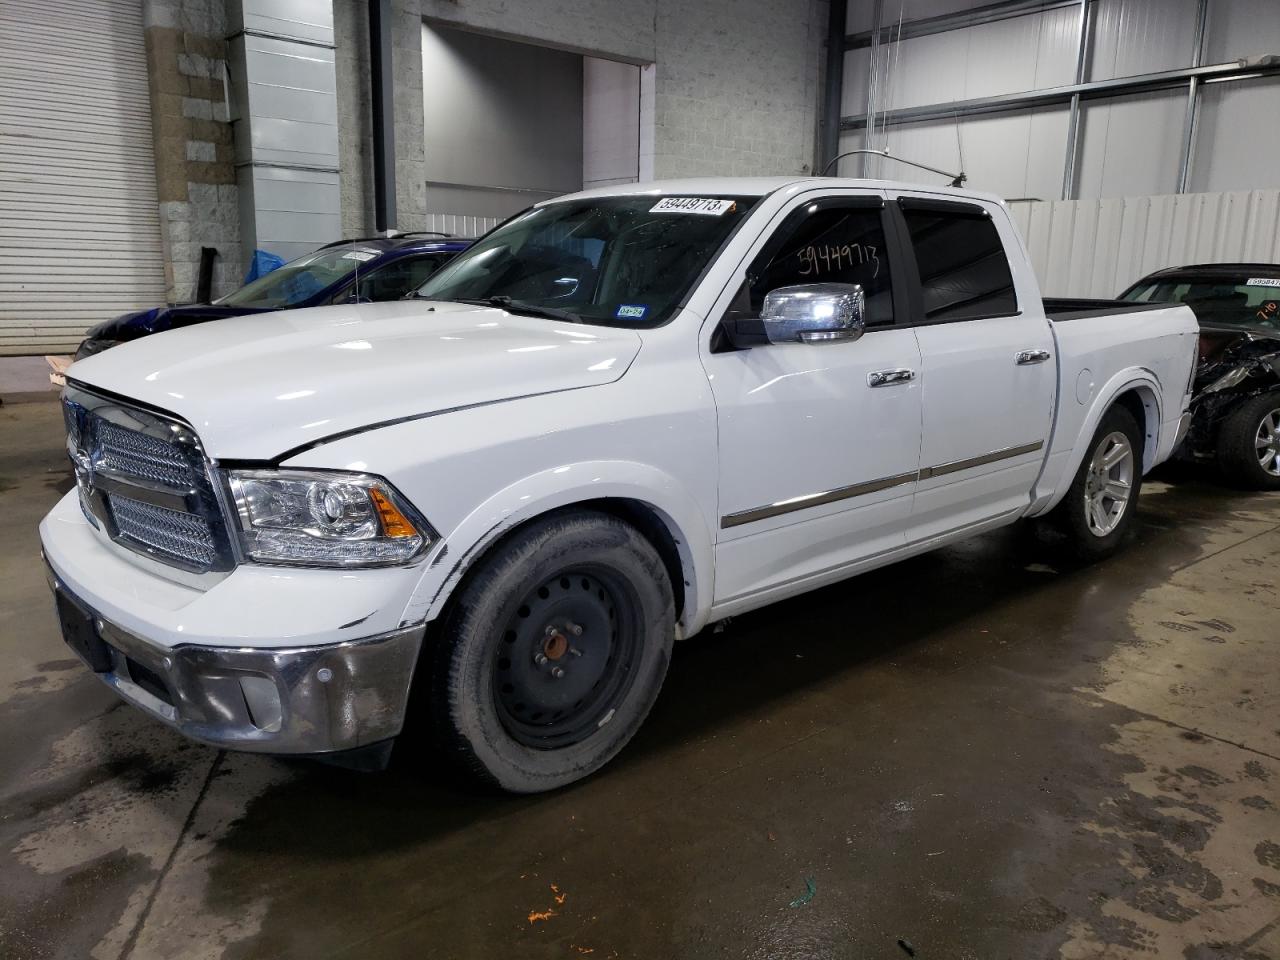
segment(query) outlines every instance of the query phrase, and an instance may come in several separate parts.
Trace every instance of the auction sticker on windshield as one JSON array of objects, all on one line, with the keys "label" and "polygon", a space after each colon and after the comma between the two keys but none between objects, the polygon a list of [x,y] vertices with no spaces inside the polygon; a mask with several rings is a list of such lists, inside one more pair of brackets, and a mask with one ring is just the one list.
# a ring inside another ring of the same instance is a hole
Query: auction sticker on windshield
[{"label": "auction sticker on windshield", "polygon": [[661,200],[650,209],[649,213],[679,213],[718,216],[732,210],[735,205],[735,200],[685,197],[668,197]]},{"label": "auction sticker on windshield", "polygon": [[376,252],[364,250],[353,250],[342,255],[342,259],[347,259],[356,260],[360,262],[366,262],[373,259],[377,256]]},{"label": "auction sticker on windshield", "polygon": [[1280,287],[1280,278],[1251,278],[1246,281],[1246,286]]}]

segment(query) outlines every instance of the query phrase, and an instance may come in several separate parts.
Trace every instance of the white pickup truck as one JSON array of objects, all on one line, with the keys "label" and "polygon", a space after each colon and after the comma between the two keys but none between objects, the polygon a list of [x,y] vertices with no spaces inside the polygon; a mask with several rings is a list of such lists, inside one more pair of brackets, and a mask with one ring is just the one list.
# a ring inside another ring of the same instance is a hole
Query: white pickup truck
[{"label": "white pickup truck", "polygon": [[1042,301],[1025,249],[999,199],[971,192],[866,180],[697,179],[606,188],[538,204],[489,232],[404,302],[342,305],[225,320],[146,338],[71,366],[63,402],[77,484],[41,523],[43,547],[66,641],[123,698],[195,739],[222,747],[282,754],[319,754],[354,765],[382,765],[416,697],[441,744],[475,776],[513,792],[549,790],[595,771],[626,744],[657,699],[673,644],[716,621],[1023,518],[1046,518],[1087,558],[1108,554],[1126,534],[1144,473],[1169,456],[1184,429],[1199,328],[1187,307]]}]

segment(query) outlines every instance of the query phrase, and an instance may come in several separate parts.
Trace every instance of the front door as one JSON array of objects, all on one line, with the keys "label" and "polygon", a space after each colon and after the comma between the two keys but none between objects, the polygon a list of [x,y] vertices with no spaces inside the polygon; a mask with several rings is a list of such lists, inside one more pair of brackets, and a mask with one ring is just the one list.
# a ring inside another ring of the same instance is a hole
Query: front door
[{"label": "front door", "polygon": [[927,540],[1026,508],[1047,451],[1058,376],[1054,339],[1035,290],[1019,292],[1006,251],[1019,249],[1007,218],[998,207],[907,194],[897,196],[890,202],[913,255],[905,270],[918,273],[919,298],[912,306],[923,363],[921,381],[923,416],[919,482],[913,510],[910,540]]},{"label": "front door", "polygon": [[847,192],[841,195],[803,196],[780,212],[746,260],[749,265],[735,281],[737,308],[758,313],[766,293],[783,286],[820,282],[857,283],[865,289],[867,329],[858,341],[772,344],[735,351],[704,330],[703,360],[716,402],[719,430],[719,523],[714,600],[723,608],[809,587],[858,561],[903,545],[916,483],[921,412],[920,357],[913,329],[896,327],[895,284],[901,283],[886,240],[882,196]]}]

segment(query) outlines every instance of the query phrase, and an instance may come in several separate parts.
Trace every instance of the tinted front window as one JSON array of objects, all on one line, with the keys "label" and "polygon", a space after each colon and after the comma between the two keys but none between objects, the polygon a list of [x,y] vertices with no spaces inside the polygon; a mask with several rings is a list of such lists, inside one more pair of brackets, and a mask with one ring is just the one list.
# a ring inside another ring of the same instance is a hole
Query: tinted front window
[{"label": "tinted front window", "polygon": [[972,319],[1016,313],[1018,308],[1009,263],[993,221],[987,216],[907,209],[904,214],[920,271],[925,319],[935,321]]},{"label": "tinted front window", "polygon": [[218,301],[219,305],[239,306],[271,309],[297,305],[321,292],[327,287],[341,280],[358,268],[363,269],[381,254],[375,249],[352,245],[321,250],[294,260],[258,279]]},{"label": "tinted front window", "polygon": [[778,230],[785,238],[780,248],[763,263],[753,266],[750,272],[751,309],[758,314],[767,293],[785,286],[816,283],[841,283],[862,285],[866,306],[866,325],[889,325],[893,320],[890,276],[881,213],[877,208],[828,207],[819,209],[800,208]]},{"label": "tinted front window", "polygon": [[1179,278],[1139,284],[1124,294],[1124,299],[1139,302],[1178,302],[1188,304],[1201,322],[1216,324],[1235,324],[1280,328],[1280,286],[1272,285],[1280,282],[1265,277],[1263,283],[1249,283],[1247,277],[1234,282],[1210,278]]},{"label": "tinted front window", "polygon": [[757,198],[662,198],[645,195],[558,202],[533,208],[493,231],[434,275],[416,293],[421,298],[480,302],[500,296],[524,304],[568,311],[587,322],[612,325],[651,327],[665,322],[737,224],[747,215]]}]

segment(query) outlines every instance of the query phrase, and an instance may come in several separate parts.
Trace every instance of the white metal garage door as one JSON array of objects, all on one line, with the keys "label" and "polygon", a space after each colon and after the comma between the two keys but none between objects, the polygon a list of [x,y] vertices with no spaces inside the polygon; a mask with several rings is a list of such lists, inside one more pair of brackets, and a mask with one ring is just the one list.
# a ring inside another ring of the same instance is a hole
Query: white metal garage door
[{"label": "white metal garage door", "polygon": [[164,303],[165,291],[140,0],[0,0],[0,355],[70,351],[88,326],[128,310]]}]

